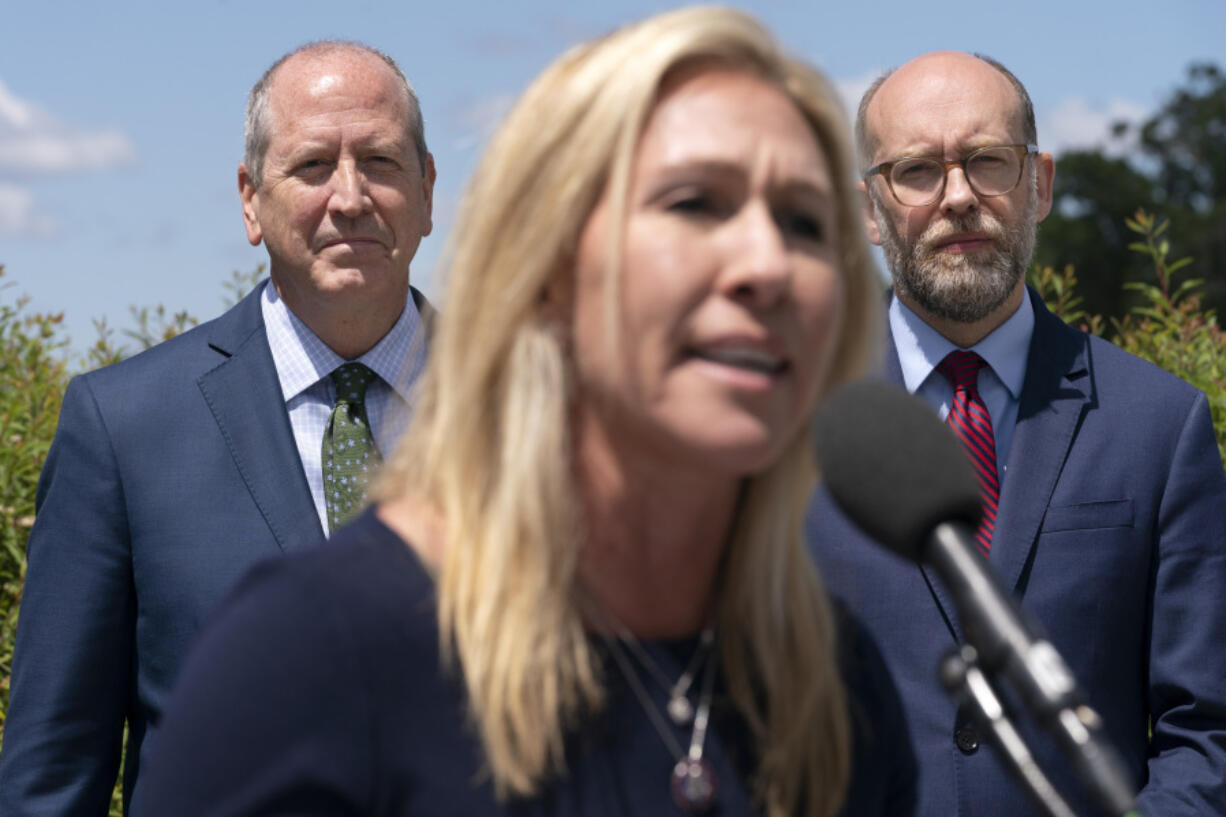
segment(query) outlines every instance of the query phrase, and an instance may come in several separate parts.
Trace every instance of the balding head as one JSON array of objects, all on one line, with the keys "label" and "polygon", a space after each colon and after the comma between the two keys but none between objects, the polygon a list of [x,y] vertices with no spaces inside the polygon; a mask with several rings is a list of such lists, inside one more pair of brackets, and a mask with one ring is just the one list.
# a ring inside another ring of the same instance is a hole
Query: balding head
[{"label": "balding head", "polygon": [[946,51],[926,54],[884,74],[871,85],[861,99],[855,125],[857,145],[864,169],[882,160],[877,154],[889,123],[874,115],[878,96],[884,90],[888,93],[907,93],[918,83],[926,84],[934,91],[941,87],[950,92],[958,93],[974,107],[976,90],[984,87],[1002,89],[999,80],[1003,79],[1011,90],[1014,104],[1013,122],[1021,142],[1037,144],[1037,131],[1033,104],[1027,91],[1018,78],[1001,63],[985,55]]},{"label": "balding head", "polygon": [[270,66],[252,88],[249,95],[245,123],[245,148],[243,161],[257,187],[262,183],[264,158],[270,140],[273,123],[271,99],[277,79],[288,64],[344,57],[367,61],[388,72],[404,95],[406,115],[405,126],[413,141],[421,168],[425,172],[428,154],[424,133],[424,123],[417,95],[398,64],[387,54],[364,44],[348,41],[324,40],[305,44],[283,56]]}]

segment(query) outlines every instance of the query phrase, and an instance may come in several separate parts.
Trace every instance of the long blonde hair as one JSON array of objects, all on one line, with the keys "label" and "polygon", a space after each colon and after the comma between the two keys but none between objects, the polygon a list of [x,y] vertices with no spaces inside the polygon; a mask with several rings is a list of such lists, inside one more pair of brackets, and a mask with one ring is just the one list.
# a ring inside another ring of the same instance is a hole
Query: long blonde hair
[{"label": "long blonde hair", "polygon": [[[807,118],[826,157],[836,190],[846,311],[821,394],[862,370],[877,332],[880,290],[862,231],[848,124],[835,92],[813,67],[785,55],[771,35],[745,13],[700,6],[653,17],[566,52],[525,91],[488,147],[461,203],[447,257],[449,280],[412,426],[372,492],[377,501],[416,496],[438,513],[447,543],[435,565],[443,658],[458,661],[496,790],[503,796],[530,795],[564,768],[564,735],[604,701],[597,663],[577,607],[576,568],[581,532],[572,466],[569,368],[563,344],[544,313],[543,295],[558,276],[571,274],[579,234],[599,198],[607,189],[617,237],[624,229],[628,182],[637,143],[667,76],[700,60],[751,72],[777,85]],[[733,701],[758,743],[754,790],[767,814],[833,815],[841,803],[849,771],[847,710],[834,653],[835,632],[826,596],[801,537],[803,514],[815,480],[807,428],[801,430],[778,463],[748,481],[716,594],[722,669]]]}]

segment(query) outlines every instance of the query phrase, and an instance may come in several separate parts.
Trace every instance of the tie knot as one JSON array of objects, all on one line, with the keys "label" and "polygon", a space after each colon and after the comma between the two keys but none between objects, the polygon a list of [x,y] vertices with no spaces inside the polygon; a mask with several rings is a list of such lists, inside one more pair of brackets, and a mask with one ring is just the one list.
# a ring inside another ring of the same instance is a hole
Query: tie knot
[{"label": "tie knot", "polygon": [[938,364],[937,368],[956,390],[965,389],[976,389],[979,371],[987,364],[976,352],[965,350],[953,350]]},{"label": "tie knot", "polygon": [[331,377],[335,388],[337,402],[345,402],[351,404],[363,404],[366,391],[369,385],[377,376],[375,372],[362,363],[352,362],[344,364],[333,371]]}]

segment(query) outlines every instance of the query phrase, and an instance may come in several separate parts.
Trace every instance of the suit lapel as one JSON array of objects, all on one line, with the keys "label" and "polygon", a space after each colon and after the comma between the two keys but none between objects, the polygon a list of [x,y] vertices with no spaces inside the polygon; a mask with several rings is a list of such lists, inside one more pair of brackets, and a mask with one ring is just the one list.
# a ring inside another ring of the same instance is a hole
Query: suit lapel
[{"label": "suit lapel", "polygon": [[[1008,587],[1016,591],[1037,539],[1038,531],[1084,411],[1093,397],[1085,336],[1049,312],[1036,293],[1029,292],[1036,318],[1016,425],[1009,454],[992,545],[991,564]],[[934,571],[923,565],[919,569],[955,640],[964,641],[953,600]],[[888,337],[885,376],[890,382],[904,385],[897,352],[891,332]]]},{"label": "suit lapel", "polygon": [[1074,439],[1082,416],[1093,402],[1093,381],[1089,365],[1087,338],[1048,311],[1036,294],[1031,293],[1036,318],[1016,427],[1008,457],[1008,469],[1002,484],[998,518],[994,531],[991,561],[1009,587],[1018,592],[1021,578],[1032,555],[1043,518]]},{"label": "suit lapel", "polygon": [[222,357],[221,363],[200,377],[197,382],[227,444],[235,465],[282,551],[297,548],[322,540],[324,534],[303,472],[265,332],[260,303],[262,285],[216,321],[208,345]]}]

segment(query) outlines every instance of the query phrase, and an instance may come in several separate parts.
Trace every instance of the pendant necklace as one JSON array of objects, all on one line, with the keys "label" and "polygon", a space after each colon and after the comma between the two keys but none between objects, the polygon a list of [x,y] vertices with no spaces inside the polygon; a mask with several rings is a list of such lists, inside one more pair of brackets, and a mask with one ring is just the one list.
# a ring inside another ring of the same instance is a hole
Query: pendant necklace
[{"label": "pendant necklace", "polygon": [[[610,650],[630,689],[653,726],[676,760],[670,779],[670,791],[677,806],[687,813],[701,814],[709,810],[715,801],[718,789],[718,784],[714,769],[704,757],[705,738],[709,723],[717,661],[711,659],[703,661],[702,684],[697,708],[693,715],[693,724],[688,751],[684,750],[665,718],[649,695],[625,651],[623,645],[629,645],[638,654],[646,655],[645,648],[626,630],[624,635],[615,636],[607,632],[602,632]],[[704,639],[707,632],[711,632],[710,641],[714,640],[713,630],[704,630]]]},{"label": "pendant necklace", "polygon": [[629,648],[638,662],[669,695],[666,710],[672,722],[678,726],[686,726],[693,722],[695,715],[694,707],[688,693],[698,673],[703,670],[711,656],[715,630],[709,625],[701,631],[699,643],[682,673],[675,682],[670,682],[666,674],[625,626],[607,613],[601,617],[616,633],[618,640]]}]

